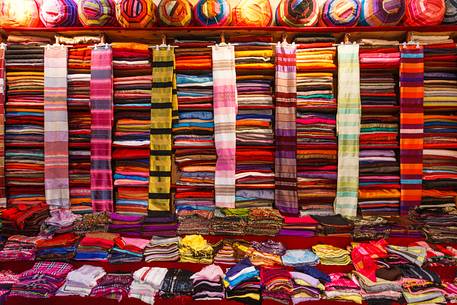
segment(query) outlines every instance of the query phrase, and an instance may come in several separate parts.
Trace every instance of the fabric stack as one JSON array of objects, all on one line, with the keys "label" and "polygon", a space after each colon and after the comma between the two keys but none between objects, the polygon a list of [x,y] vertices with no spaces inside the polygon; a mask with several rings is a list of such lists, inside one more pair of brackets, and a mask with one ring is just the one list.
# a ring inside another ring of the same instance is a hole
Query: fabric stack
[{"label": "fabric stack", "polygon": [[[358,272],[353,272],[361,288],[361,295],[363,300],[369,303],[377,301],[380,302],[393,301],[397,301],[401,298],[402,294],[402,287],[401,283],[398,279],[392,280],[384,279],[382,276],[389,277],[389,270],[385,269],[384,268],[384,272],[379,272],[380,276],[376,276],[375,281],[372,280],[362,274]],[[394,272],[390,272],[390,276],[394,274]]]},{"label": "fabric stack", "polygon": [[231,209],[221,208],[223,209],[216,208],[214,215],[211,225],[211,233],[217,235],[244,235],[245,231],[247,220],[249,213],[249,208],[241,208]]},{"label": "fabric stack", "polygon": [[248,259],[244,259],[238,263],[227,271],[225,276],[224,283],[226,290],[226,299],[231,300],[238,301],[242,303],[253,304],[261,304],[261,292],[260,273],[252,263]]},{"label": "fabric stack", "polygon": [[457,209],[454,207],[426,207],[422,206],[414,209],[415,210],[410,210],[409,217],[413,222],[415,227],[423,231],[429,241],[436,243],[455,243],[457,240]]},{"label": "fabric stack", "polygon": [[107,262],[109,255],[109,251],[113,248],[115,243],[114,240],[120,235],[113,233],[96,232],[92,232],[86,234],[81,240],[76,251],[75,260],[85,260],[102,261]]},{"label": "fabric stack", "polygon": [[[272,123],[273,117],[273,110],[274,64],[273,51],[271,46],[272,36],[238,36],[233,38],[231,42],[235,43],[235,61],[238,110],[236,117],[236,171],[235,175],[236,193],[235,204],[237,208],[272,207],[274,198],[274,140]],[[256,153],[256,158],[252,158],[253,149]]]},{"label": "fabric stack", "polygon": [[48,208],[45,204],[41,203],[30,207],[31,206],[26,205],[17,205],[7,209],[3,210],[1,217],[2,219],[2,233],[8,235],[19,234],[31,236],[36,236],[40,231],[40,229],[43,223],[49,216],[49,212]]},{"label": "fabric stack", "polygon": [[21,235],[14,235],[9,237],[3,248],[0,252],[0,261],[31,261],[35,260],[36,250],[36,246],[37,242],[45,238],[39,237],[29,237]]},{"label": "fabric stack", "polygon": [[107,232],[110,222],[110,218],[106,212],[97,212],[99,213],[88,214],[82,215],[82,217],[76,220],[73,225],[73,229],[76,234],[84,234],[88,232]]},{"label": "fabric stack", "polygon": [[36,259],[38,260],[67,261],[73,258],[75,253],[76,248],[76,244],[80,237],[72,232],[70,233],[62,234],[53,236],[51,239],[41,240],[37,241],[37,246]]},{"label": "fabric stack", "polygon": [[280,211],[270,208],[253,208],[249,210],[249,213],[245,233],[249,235],[264,235],[273,236],[277,235],[280,230],[282,226],[283,218],[279,212]]},{"label": "fabric stack", "polygon": [[22,37],[10,35],[8,39],[8,47],[6,51],[6,77],[7,95],[5,111],[6,118],[5,131],[5,145],[6,149],[5,158],[6,181],[8,205],[17,204],[37,205],[45,202],[44,187],[44,50],[39,44],[50,42],[43,38],[27,36]]},{"label": "fabric stack", "polygon": [[284,222],[280,231],[278,235],[289,236],[294,236],[311,237],[316,234],[318,222],[315,219],[308,215],[301,217],[292,217],[288,216],[284,217]]},{"label": "fabric stack", "polygon": [[325,284],[325,297],[330,300],[339,301],[349,301],[354,302],[358,304],[362,304],[362,298],[360,292],[360,288],[358,284],[347,274],[341,273],[333,273],[329,274],[331,281]]},{"label": "fabric stack", "polygon": [[225,296],[224,291],[224,287],[222,281],[224,277],[224,273],[220,267],[216,265],[212,264],[195,273],[190,277],[193,282],[193,286],[192,299],[197,301],[204,300],[222,300]]},{"label": "fabric stack", "polygon": [[317,244],[312,247],[312,249],[319,258],[320,264],[325,265],[347,265],[351,263],[350,253],[347,250],[332,246],[331,245]]},{"label": "fabric stack", "polygon": [[133,280],[132,274],[128,273],[127,274],[121,273],[108,273],[98,281],[97,286],[92,289],[90,296],[93,297],[102,297],[115,300],[119,302],[123,299],[128,297],[130,286]]},{"label": "fabric stack", "polygon": [[176,218],[173,214],[168,216],[158,217],[146,217],[143,224],[141,236],[144,238],[152,238],[152,236],[176,236],[178,226],[177,223]]},{"label": "fabric stack", "polygon": [[179,243],[180,237],[161,237],[153,236],[148,245],[146,245],[144,253],[145,259],[146,262],[159,261],[177,261],[179,258]]},{"label": "fabric stack", "polygon": [[402,285],[403,289],[402,294],[407,304],[442,304],[446,303],[443,290],[435,287],[436,285],[432,282],[424,280],[412,279],[408,279],[403,281]]},{"label": "fabric stack", "polygon": [[298,200],[302,215],[323,215],[333,214],[333,203],[336,193],[337,164],[336,135],[336,103],[334,87],[334,74],[336,70],[335,60],[336,50],[334,46],[335,38],[330,36],[322,35],[323,36],[301,37],[294,38],[297,45],[296,57],[297,61],[297,106],[296,119],[297,141],[297,174]]},{"label": "fabric stack", "polygon": [[309,270],[317,270],[317,273],[313,272],[308,272],[312,274],[308,274],[307,272],[292,271],[290,273],[293,283],[293,289],[291,293],[291,300],[294,305],[302,302],[315,301],[319,300],[324,289],[324,285],[320,282],[326,282],[318,275],[322,275],[324,277],[329,277],[325,274],[324,274],[318,270],[311,267]]},{"label": "fabric stack", "polygon": [[200,235],[189,235],[182,238],[179,242],[179,246],[180,262],[187,262],[196,263],[211,264],[213,260],[213,247]]},{"label": "fabric stack", "polygon": [[[457,145],[457,138],[454,136],[457,132],[457,115],[441,114],[435,114],[432,113],[424,115],[424,142],[425,146],[430,145],[437,147],[442,147],[444,148]],[[457,85],[457,80],[455,82]]]},{"label": "fabric stack", "polygon": [[161,289],[161,297],[168,298],[184,296],[192,296],[192,282],[191,277],[193,273],[191,271],[179,269],[172,268],[168,270],[163,282]]},{"label": "fabric stack", "polygon": [[110,213],[109,216],[110,217],[109,232],[116,233],[121,233],[125,236],[137,236],[141,234],[141,229],[143,224],[144,218],[143,216],[133,215],[126,215],[115,213]]},{"label": "fabric stack", "polygon": [[236,264],[237,260],[235,256],[236,255],[233,246],[233,240],[229,239],[225,240],[222,240],[222,242],[214,257],[214,262],[215,264],[220,265],[232,266]]},{"label": "fabric stack", "polygon": [[[251,248],[248,248],[244,256],[248,257],[251,263],[256,266],[270,266],[281,265],[281,256],[285,254],[286,250],[284,246],[281,242],[277,242],[270,240],[259,242],[254,241]],[[237,246],[237,250],[240,250],[239,246]]]},{"label": "fabric stack", "polygon": [[290,297],[293,290],[293,284],[290,273],[285,268],[281,267],[275,268],[261,268],[260,273],[261,282],[263,287],[262,296],[262,300],[272,300],[284,304],[289,304],[291,297]]},{"label": "fabric stack", "polygon": [[116,110],[123,110],[115,112],[115,128],[113,144],[116,148],[112,154],[115,161],[114,178],[114,184],[117,189],[116,194],[115,211],[120,214],[147,216],[148,199],[149,171],[150,114],[152,79],[151,55],[147,45],[135,43],[113,43],[113,66],[114,106]]},{"label": "fabric stack", "polygon": [[211,230],[211,222],[214,215],[214,210],[212,207],[208,209],[203,209],[200,207],[193,208],[192,206],[187,206],[181,208],[178,212],[178,223],[179,221],[178,234],[181,235],[194,234],[198,234],[209,235]]},{"label": "fabric stack", "polygon": [[64,283],[68,273],[73,269],[72,265],[64,262],[36,262],[32,268],[20,274],[19,281],[15,284],[13,286],[9,296],[32,298],[47,298],[55,295],[57,291]]},{"label": "fabric stack", "polygon": [[178,172],[176,184],[175,205],[180,225],[182,222],[182,232],[190,232],[194,223],[198,231],[203,230],[214,209],[214,175],[216,160],[216,153],[214,147],[213,96],[213,89],[211,51],[208,47],[214,43],[210,41],[194,40],[176,40],[174,44],[178,46],[175,51],[177,78],[177,86],[179,121],[173,125],[173,138],[175,150],[175,160]]},{"label": "fabric stack", "polygon": [[352,223],[345,218],[338,214],[336,215],[323,216],[319,215],[314,215],[313,218],[317,220],[319,224],[318,229],[319,234],[325,235],[340,236],[350,236],[352,232],[353,227]]},{"label": "fabric stack", "polygon": [[294,267],[306,265],[317,265],[319,262],[320,257],[311,251],[306,249],[305,250],[297,249],[291,249],[286,251],[282,257],[281,257],[283,265],[288,266],[294,266]]},{"label": "fabric stack", "polygon": [[129,296],[131,298],[136,298],[148,304],[154,304],[155,297],[158,292],[161,288],[165,277],[168,272],[166,268],[152,267],[143,267],[133,273],[133,281],[130,287]]},{"label": "fabric stack", "polygon": [[149,244],[149,240],[145,239],[138,238],[118,237],[115,240],[115,245],[111,251],[109,259],[109,263],[118,263],[141,262],[143,259],[143,255],[145,247]]},{"label": "fabric stack", "polygon": [[76,295],[84,297],[90,295],[92,290],[97,284],[98,280],[100,280],[106,273],[102,267],[93,266],[89,265],[84,265],[79,268],[70,272],[67,276],[66,281],[62,287],[57,291],[56,296],[63,296]]}]

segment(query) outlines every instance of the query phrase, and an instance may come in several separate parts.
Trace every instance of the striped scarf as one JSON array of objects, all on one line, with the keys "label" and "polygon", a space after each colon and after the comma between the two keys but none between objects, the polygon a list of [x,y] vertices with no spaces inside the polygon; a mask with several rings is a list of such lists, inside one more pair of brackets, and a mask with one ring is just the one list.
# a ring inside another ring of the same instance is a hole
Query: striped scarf
[{"label": "striped scarf", "polygon": [[235,208],[235,182],[236,152],[236,128],[237,96],[235,62],[234,46],[230,45],[222,46],[215,45],[212,49],[213,77],[213,97],[215,145],[217,154],[217,159],[215,175],[215,205],[218,207]]},{"label": "striped scarf", "polygon": [[423,109],[424,87],[424,57],[423,48],[408,45],[400,47],[401,56],[400,73],[400,164],[401,186],[401,194],[400,211],[401,215],[407,215],[409,210],[414,207],[420,205],[422,198],[422,175],[423,165],[422,161],[423,147],[423,130],[424,120]]},{"label": "striped scarf", "polygon": [[113,211],[113,187],[111,161],[111,143],[113,119],[113,89],[112,66],[112,51],[111,47],[101,47],[92,50],[91,57],[90,104],[91,102],[91,162],[91,189],[92,207],[95,212],[106,211]]},{"label": "striped scarf", "polygon": [[167,212],[171,211],[171,181],[172,159],[172,120],[177,114],[177,104],[175,66],[175,59],[174,50],[172,49],[161,49],[153,51],[153,63],[152,76],[153,80],[151,100],[150,152],[149,198],[148,209],[150,213],[156,214],[162,212]]},{"label": "striped scarf", "polygon": [[276,82],[275,93],[276,97],[275,120],[275,141],[276,145],[275,160],[275,197],[276,207],[282,212],[288,214],[298,214],[298,204],[296,168],[296,86],[296,49],[295,45],[290,45],[284,46],[278,45],[276,48]]},{"label": "striped scarf", "polygon": [[359,144],[361,113],[360,88],[359,49],[359,45],[351,45],[338,45],[338,99],[337,122],[338,146],[338,165],[337,192],[335,202],[335,213],[345,216],[357,216],[359,172]]},{"label": "striped scarf", "polygon": [[5,118],[5,58],[5,48],[0,46],[0,208],[6,208],[6,201],[5,178],[5,153],[4,140]]},{"label": "striped scarf", "polygon": [[68,139],[67,91],[67,48],[62,46],[49,46],[45,49],[44,56],[44,147],[45,171],[45,195],[47,204],[51,207],[58,208],[70,208],[69,187],[69,162]]}]

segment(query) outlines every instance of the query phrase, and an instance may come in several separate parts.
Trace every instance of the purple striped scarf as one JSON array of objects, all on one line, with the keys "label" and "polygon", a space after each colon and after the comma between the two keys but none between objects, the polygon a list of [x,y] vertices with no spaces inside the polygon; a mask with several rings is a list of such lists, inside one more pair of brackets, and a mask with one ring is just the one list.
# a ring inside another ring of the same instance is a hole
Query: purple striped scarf
[{"label": "purple striped scarf", "polygon": [[45,191],[46,201],[49,206],[53,208],[69,208],[70,204],[69,195],[69,177],[68,126],[67,103],[67,48],[62,46],[47,46],[44,53],[44,149],[45,171]]},{"label": "purple striped scarf", "polygon": [[235,178],[236,156],[236,129],[237,95],[236,80],[234,47],[231,45],[220,46],[216,45],[212,49],[213,75],[213,84],[215,145],[218,158],[216,163],[215,180],[215,205],[218,207],[235,208]]},{"label": "purple striped scarf", "polygon": [[91,56],[91,73],[90,90],[91,118],[92,120],[91,127],[91,193],[93,210],[97,212],[102,211],[113,211],[113,187],[111,161],[111,143],[113,119],[113,90],[112,67],[112,51],[111,47],[93,48]]}]

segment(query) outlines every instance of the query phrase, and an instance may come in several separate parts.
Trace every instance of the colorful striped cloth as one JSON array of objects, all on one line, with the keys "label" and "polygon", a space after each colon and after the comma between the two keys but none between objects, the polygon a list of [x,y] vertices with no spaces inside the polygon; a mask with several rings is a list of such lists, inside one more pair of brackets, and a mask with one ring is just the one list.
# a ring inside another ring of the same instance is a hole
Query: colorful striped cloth
[{"label": "colorful striped cloth", "polygon": [[188,26],[192,21],[192,6],[188,0],[161,0],[158,6],[158,12],[160,20],[163,25],[170,26]]},{"label": "colorful striped cloth", "polygon": [[204,26],[220,26],[229,25],[232,19],[232,14],[230,4],[227,0],[199,0],[194,7],[194,17],[197,24]]},{"label": "colorful striped cloth", "polygon": [[5,145],[4,141],[5,129],[5,89],[6,91],[5,82],[5,47],[0,45],[0,208],[6,208],[6,201],[5,178]]},{"label": "colorful striped cloth", "polygon": [[174,48],[168,49],[153,49],[153,58],[151,104],[150,146],[150,163],[149,186],[149,202],[148,209],[150,213],[159,212],[168,212],[172,209],[170,205],[171,199],[171,189],[172,137],[172,121],[177,112],[176,78],[174,69],[175,67],[175,61]]},{"label": "colorful striped cloth", "polygon": [[75,0],[44,0],[40,7],[40,18],[43,24],[47,27],[69,26],[73,26],[77,24],[78,11],[77,4]]},{"label": "colorful striped cloth", "polygon": [[67,48],[63,46],[48,46],[45,48],[44,57],[44,76],[45,80],[44,95],[44,148],[45,170],[45,195],[47,204],[53,208],[70,208],[69,181],[69,162],[68,139],[67,89]]},{"label": "colorful striped cloth", "polygon": [[110,46],[93,48],[91,55],[91,78],[90,85],[91,119],[91,193],[93,212],[107,211],[113,211],[113,187],[111,161],[111,155],[113,116],[113,91],[112,50]]},{"label": "colorful striped cloth", "polygon": [[443,23],[450,24],[456,24],[457,22],[457,0],[445,0],[445,8],[446,6],[445,15],[443,21]]},{"label": "colorful striped cloth", "polygon": [[327,0],[324,5],[322,9],[321,15],[321,19],[319,23],[322,26],[354,26],[358,23],[361,11],[361,4],[359,0]]},{"label": "colorful striped cloth", "polygon": [[444,0],[406,0],[406,11],[404,21],[404,25],[409,26],[426,26],[439,25],[443,20],[445,13],[445,4]]},{"label": "colorful striped cloth", "polygon": [[276,81],[275,90],[276,94],[275,121],[276,150],[275,157],[275,197],[276,207],[282,212],[288,214],[298,214],[298,208],[297,184],[296,151],[296,103],[297,99],[296,84],[296,46],[294,45],[278,45],[276,48]]},{"label": "colorful striped cloth", "polygon": [[117,20],[122,27],[129,28],[144,28],[151,27],[156,24],[158,19],[157,14],[157,7],[152,1],[148,0],[121,0],[116,3],[116,16]]},{"label": "colorful striped cloth", "polygon": [[79,0],[78,5],[78,16],[80,21],[83,26],[99,26],[112,25],[115,20],[116,11],[115,4],[113,0]]},{"label": "colorful striped cloth", "polygon": [[237,6],[233,10],[233,18],[232,25],[243,26],[270,26],[272,22],[273,17],[271,5],[269,0],[241,0]]},{"label": "colorful striped cloth", "polygon": [[419,46],[405,45],[407,46],[400,46],[401,57],[400,70],[400,163],[401,185],[401,194],[400,211],[401,215],[407,215],[409,210],[421,204],[422,195],[423,155],[423,134],[424,118],[423,109],[424,87],[424,55],[423,48]]},{"label": "colorful striped cloth", "polygon": [[362,0],[362,9],[360,17],[360,25],[377,26],[390,26],[397,25],[402,19],[405,13],[405,0]]},{"label": "colorful striped cloth", "polygon": [[278,25],[298,27],[314,26],[318,22],[319,16],[319,6],[316,0],[281,0],[277,7],[276,12],[276,22]]},{"label": "colorful striped cloth", "polygon": [[345,216],[356,216],[357,212],[359,173],[359,143],[361,116],[360,81],[359,56],[359,45],[356,44],[338,45],[338,97],[337,120],[338,150],[338,166],[337,191],[334,208],[336,213]]},{"label": "colorful striped cloth", "polygon": [[235,67],[235,54],[233,45],[216,45],[212,47],[213,94],[214,128],[215,145],[217,154],[217,160],[215,172],[215,205],[218,207],[235,208],[235,182],[236,152],[236,124],[237,102],[236,74]]}]

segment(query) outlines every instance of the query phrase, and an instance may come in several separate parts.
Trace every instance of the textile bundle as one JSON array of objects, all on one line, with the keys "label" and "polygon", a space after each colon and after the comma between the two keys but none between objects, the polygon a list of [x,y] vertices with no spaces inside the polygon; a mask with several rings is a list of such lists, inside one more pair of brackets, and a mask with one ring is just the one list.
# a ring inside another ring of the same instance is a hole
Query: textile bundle
[{"label": "textile bundle", "polygon": [[238,4],[233,10],[233,16],[232,25],[243,26],[270,26],[272,22],[273,16],[270,1],[266,0],[241,0]]},{"label": "textile bundle", "polygon": [[99,26],[112,25],[116,19],[116,13],[115,2],[112,0],[80,0],[78,3],[78,14],[79,20],[83,26]]},{"label": "textile bundle", "polygon": [[362,9],[361,4],[359,0],[327,0],[322,8],[321,14],[320,25],[333,26],[354,26],[358,23],[360,15]]},{"label": "textile bundle", "polygon": [[230,4],[227,0],[199,0],[195,5],[193,9],[193,13],[195,22],[200,25],[205,26],[220,26],[229,25],[232,19],[232,13],[231,9]]},{"label": "textile bundle", "polygon": [[333,214],[333,203],[336,193],[336,174],[337,164],[336,135],[336,101],[334,83],[336,48],[332,45],[335,40],[332,36],[325,36],[302,37],[296,37],[297,49],[297,110],[296,115],[297,137],[297,181],[299,206],[301,215],[318,214]]},{"label": "textile bundle", "polygon": [[446,9],[444,0],[406,0],[406,9],[404,21],[404,25],[411,26],[428,26],[439,25],[443,20],[445,13]]},{"label": "textile bundle", "polygon": [[168,26],[189,26],[193,19],[192,16],[193,12],[191,4],[188,0],[161,0],[158,6],[158,13],[160,20],[161,24]]},{"label": "textile bundle", "polygon": [[146,0],[123,0],[116,2],[116,16],[117,20],[122,27],[129,28],[146,28],[151,27],[156,24],[158,20],[157,13],[157,8],[154,2]]},{"label": "textile bundle", "polygon": [[192,300],[222,300],[225,296],[224,291],[224,287],[222,283],[222,279],[224,278],[224,273],[220,267],[214,264],[205,267],[200,271],[195,273],[190,277],[193,282],[193,287]]},{"label": "textile bundle", "polygon": [[316,0],[281,0],[276,10],[276,23],[280,25],[298,27],[314,26],[318,22],[319,16],[319,6]]},{"label": "textile bundle", "polygon": [[404,16],[405,12],[405,0],[361,0],[362,8],[359,22],[361,25],[376,26],[393,26],[399,24]]},{"label": "textile bundle", "polygon": [[72,26],[76,26],[78,19],[77,20],[78,14],[77,2],[73,0],[45,0],[40,6],[40,18],[43,24],[47,27]]},{"label": "textile bundle", "polygon": [[5,27],[36,27],[40,25],[39,10],[38,3],[34,0],[23,0],[19,6],[16,0],[4,0],[0,2],[0,26]]},{"label": "textile bundle", "polygon": [[443,23],[449,24],[453,24],[457,23],[457,1],[453,0],[445,0],[445,8],[446,6],[445,15],[443,21]]},{"label": "textile bundle", "polygon": [[147,45],[135,43],[113,43],[113,62],[114,108],[123,110],[115,112],[114,123],[115,129],[113,143],[115,147],[113,152],[114,166],[115,210],[118,214],[143,216],[147,215],[149,166],[149,155],[150,99],[152,84],[151,55]]}]

